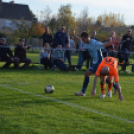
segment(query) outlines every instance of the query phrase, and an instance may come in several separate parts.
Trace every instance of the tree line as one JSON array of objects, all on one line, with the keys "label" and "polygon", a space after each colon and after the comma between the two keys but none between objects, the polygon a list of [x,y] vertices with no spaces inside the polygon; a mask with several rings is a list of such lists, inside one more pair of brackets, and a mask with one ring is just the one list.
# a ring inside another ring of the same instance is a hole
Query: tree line
[{"label": "tree line", "polygon": [[72,12],[72,8],[70,4],[66,4],[68,5],[62,5],[60,6],[57,14],[53,14],[51,9],[47,5],[46,8],[45,7],[44,11],[40,11],[36,16],[33,14],[34,19],[31,27],[28,27],[24,20],[20,20],[22,21],[22,24],[15,24],[18,26],[18,30],[12,32],[11,36],[15,38],[30,38],[32,37],[41,38],[41,37],[45,31],[45,26],[49,26],[51,33],[54,35],[57,30],[63,25],[68,29],[72,30],[75,25],[76,30],[78,35],[83,31],[87,31],[90,35],[94,30],[98,33],[98,37],[100,41],[102,41],[107,38],[107,36],[111,31],[111,30],[116,32],[118,37],[123,35],[121,34],[125,34],[126,30],[129,26],[128,27],[125,23],[124,15],[122,14],[117,14],[112,12],[108,13],[104,13],[100,15],[96,18],[90,17],[89,10],[87,7],[84,7],[79,16],[76,17],[76,14]]}]

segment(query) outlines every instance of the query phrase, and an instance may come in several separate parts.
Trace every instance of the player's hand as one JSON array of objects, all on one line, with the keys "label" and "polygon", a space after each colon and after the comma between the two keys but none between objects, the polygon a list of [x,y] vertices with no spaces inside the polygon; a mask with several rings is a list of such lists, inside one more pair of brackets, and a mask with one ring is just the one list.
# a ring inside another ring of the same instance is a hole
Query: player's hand
[{"label": "player's hand", "polygon": [[94,98],[96,94],[96,90],[93,89],[91,93],[91,94]]},{"label": "player's hand", "polygon": [[124,99],[122,95],[119,96],[120,101],[124,101]]},{"label": "player's hand", "polygon": [[129,39],[131,38],[127,38],[127,41],[131,40]]}]

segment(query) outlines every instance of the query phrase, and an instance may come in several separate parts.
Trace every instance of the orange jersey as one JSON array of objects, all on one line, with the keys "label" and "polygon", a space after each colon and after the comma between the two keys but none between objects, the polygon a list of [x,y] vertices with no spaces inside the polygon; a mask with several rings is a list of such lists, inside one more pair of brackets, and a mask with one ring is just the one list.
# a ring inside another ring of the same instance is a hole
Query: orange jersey
[{"label": "orange jersey", "polygon": [[109,72],[108,76],[114,76],[115,83],[116,82],[120,81],[119,80],[118,69],[117,71],[118,66],[118,62],[115,58],[111,57],[107,57],[103,59],[96,72],[96,74],[98,77],[102,74],[100,74],[103,67],[108,66],[109,68]]}]

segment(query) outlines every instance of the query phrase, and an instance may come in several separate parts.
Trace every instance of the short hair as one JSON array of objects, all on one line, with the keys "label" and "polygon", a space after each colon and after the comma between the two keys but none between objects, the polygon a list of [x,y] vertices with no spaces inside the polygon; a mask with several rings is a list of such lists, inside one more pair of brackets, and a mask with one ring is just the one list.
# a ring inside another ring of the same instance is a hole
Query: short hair
[{"label": "short hair", "polygon": [[89,36],[90,35],[86,32],[83,32],[81,35],[81,37],[88,38]]}]

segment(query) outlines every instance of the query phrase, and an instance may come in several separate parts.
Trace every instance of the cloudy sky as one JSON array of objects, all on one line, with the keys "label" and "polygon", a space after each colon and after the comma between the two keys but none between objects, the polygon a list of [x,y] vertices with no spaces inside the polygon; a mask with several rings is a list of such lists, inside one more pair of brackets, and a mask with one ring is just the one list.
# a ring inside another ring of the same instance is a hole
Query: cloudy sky
[{"label": "cloudy sky", "polygon": [[[61,4],[62,5],[71,4],[72,6],[72,11],[78,15],[79,15],[81,11],[84,7],[88,7],[89,11],[89,16],[96,17],[99,15],[104,13],[105,12],[109,13],[110,12],[118,13],[123,14],[124,14],[125,18],[125,20],[126,24],[131,25],[133,25],[134,23],[134,0],[110,0],[112,1],[106,0],[14,0],[16,4],[17,3],[27,4],[29,5],[31,10],[36,14],[37,14],[37,10],[39,13],[39,11],[44,10],[45,7],[48,6],[51,8],[53,13],[57,13],[58,10]],[[3,0],[3,2],[8,2],[11,0]]]}]

